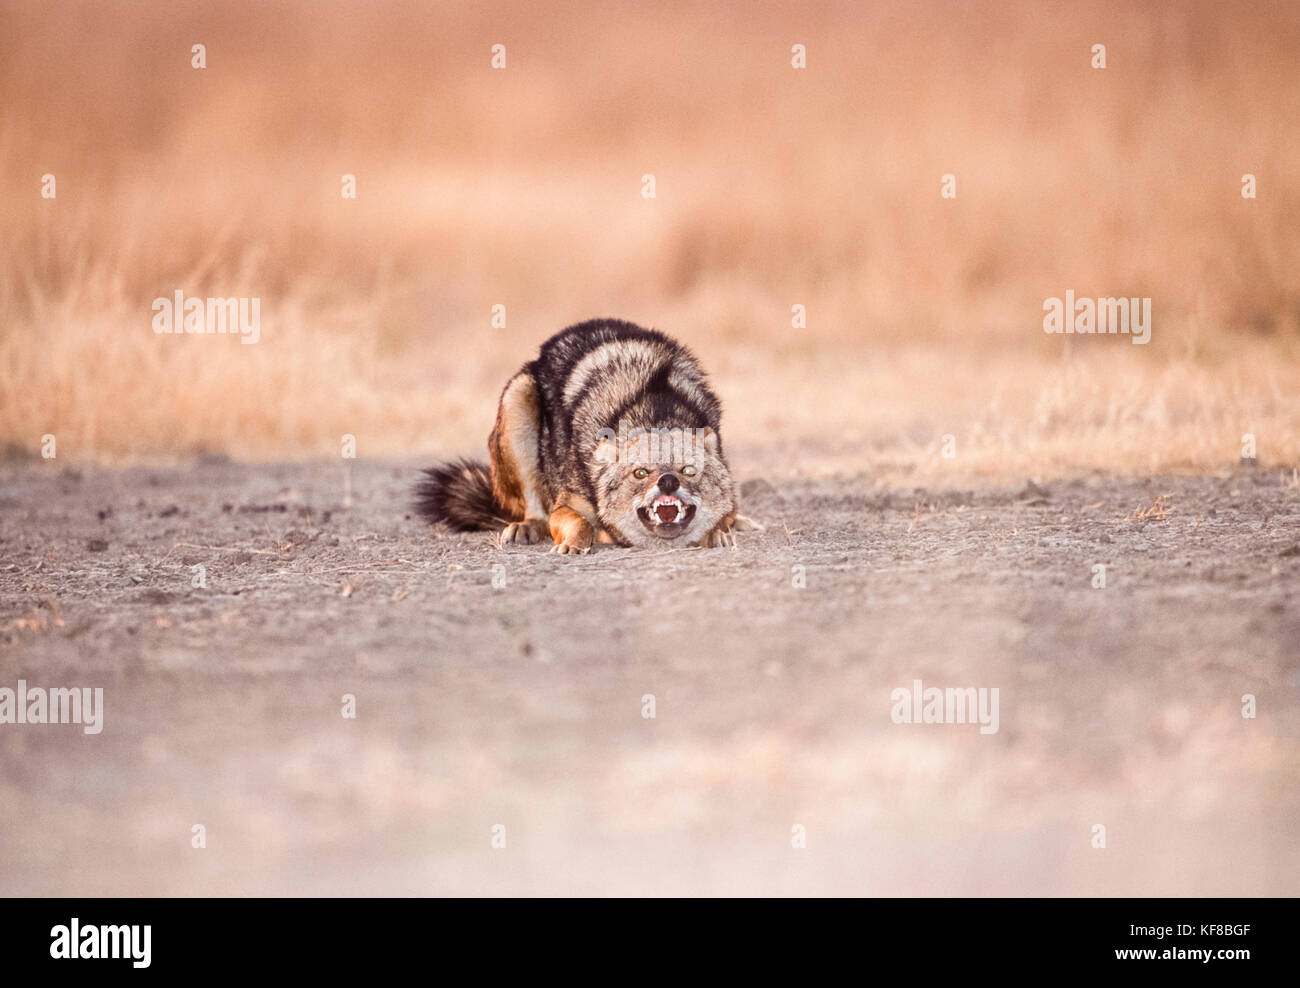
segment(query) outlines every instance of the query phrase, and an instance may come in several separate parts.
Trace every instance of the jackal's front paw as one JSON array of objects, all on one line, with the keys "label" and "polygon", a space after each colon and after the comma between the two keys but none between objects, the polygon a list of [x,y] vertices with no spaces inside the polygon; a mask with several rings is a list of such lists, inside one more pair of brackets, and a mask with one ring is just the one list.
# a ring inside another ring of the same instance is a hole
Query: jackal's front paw
[{"label": "jackal's front paw", "polygon": [[576,511],[567,506],[560,506],[553,510],[549,519],[549,531],[555,543],[552,551],[561,554],[585,554],[589,552],[593,542],[595,533],[592,525]]},{"label": "jackal's front paw", "polygon": [[734,533],[740,531],[762,531],[764,526],[747,517],[737,514],[726,520],[705,534],[698,544],[703,547],[708,548],[735,544]]},{"label": "jackal's front paw", "polygon": [[720,526],[711,530],[704,535],[698,544],[702,547],[710,548],[727,545],[731,540],[727,530]]},{"label": "jackal's front paw", "polygon": [[554,545],[551,551],[560,554],[588,554],[591,550],[591,544],[583,545],[576,542],[567,541]]},{"label": "jackal's front paw", "polygon": [[540,519],[526,519],[526,520],[509,524],[501,533],[500,543],[533,544],[543,541],[548,535],[548,528],[547,521]]}]

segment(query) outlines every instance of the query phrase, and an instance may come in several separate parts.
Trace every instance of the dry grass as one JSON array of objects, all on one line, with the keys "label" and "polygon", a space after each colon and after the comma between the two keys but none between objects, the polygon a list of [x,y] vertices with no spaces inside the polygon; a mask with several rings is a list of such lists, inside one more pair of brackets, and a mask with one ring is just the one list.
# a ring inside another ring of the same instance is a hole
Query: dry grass
[{"label": "dry grass", "polygon": [[[1245,432],[1256,435],[1261,463],[1292,468],[1300,457],[1300,126],[1300,9],[1293,5],[972,4],[762,6],[738,18],[729,4],[570,5],[399,3],[363,9],[306,1],[220,5],[8,4],[0,14],[0,188],[0,444],[33,452],[46,432],[57,436],[60,459],[128,460],[218,451],[254,458],[334,455],[348,432],[363,456],[471,452],[482,446],[504,377],[562,324],[611,313],[673,331],[701,353],[728,405],[727,436],[738,457],[768,469],[860,471],[882,478],[1051,476],[1083,469],[1202,470],[1237,462]],[[1050,337],[1041,332],[1042,300],[1066,291],[1153,298],[1153,342]],[[261,297],[262,342],[154,336],[150,303],[179,289],[190,295]],[[1107,43],[1109,68],[1089,68],[1089,46]],[[789,68],[793,43],[808,45],[809,69]],[[958,199],[940,199],[940,175],[957,175]],[[357,175],[359,199],[340,198],[341,174]],[[488,67],[494,42],[507,44],[508,69]],[[1258,176],[1259,199],[1241,199],[1244,172]],[[39,197],[43,173],[57,176],[58,199]],[[193,43],[207,45],[208,68],[189,67]],[[490,308],[507,305],[508,328],[491,328]],[[807,305],[807,329],[791,328],[793,304]],[[656,175],[657,198],[640,197],[642,174]],[[940,456],[942,435],[956,438],[956,459]]]},{"label": "dry grass", "polygon": [[1164,521],[1169,513],[1172,494],[1153,495],[1151,504],[1134,510],[1131,520],[1138,521]]}]

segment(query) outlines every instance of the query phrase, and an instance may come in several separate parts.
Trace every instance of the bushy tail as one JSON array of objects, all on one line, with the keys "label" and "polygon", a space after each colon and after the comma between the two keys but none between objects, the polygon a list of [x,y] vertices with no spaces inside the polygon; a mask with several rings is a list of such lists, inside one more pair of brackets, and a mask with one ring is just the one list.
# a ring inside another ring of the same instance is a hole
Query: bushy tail
[{"label": "bushy tail", "polygon": [[417,511],[431,522],[441,522],[455,530],[499,529],[510,521],[505,512],[495,501],[489,469],[485,463],[462,460],[427,469],[415,489]]}]

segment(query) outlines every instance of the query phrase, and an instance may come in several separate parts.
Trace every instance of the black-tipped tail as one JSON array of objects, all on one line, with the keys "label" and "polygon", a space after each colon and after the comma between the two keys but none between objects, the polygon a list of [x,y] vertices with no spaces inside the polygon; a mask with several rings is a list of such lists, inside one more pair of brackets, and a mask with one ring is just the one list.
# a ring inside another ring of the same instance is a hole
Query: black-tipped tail
[{"label": "black-tipped tail", "polygon": [[462,460],[426,469],[423,478],[416,484],[416,510],[430,522],[441,522],[458,531],[501,528],[510,521],[495,500],[488,466],[480,462]]}]

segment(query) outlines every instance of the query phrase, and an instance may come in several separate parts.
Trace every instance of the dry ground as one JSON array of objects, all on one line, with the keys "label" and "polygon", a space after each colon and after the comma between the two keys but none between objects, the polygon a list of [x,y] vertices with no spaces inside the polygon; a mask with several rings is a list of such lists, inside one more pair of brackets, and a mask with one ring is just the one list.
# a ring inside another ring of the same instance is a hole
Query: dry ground
[{"label": "dry ground", "polygon": [[[488,536],[436,534],[406,513],[415,464],[356,462],[348,495],[339,464],[249,466],[212,458],[174,468],[76,471],[40,464],[7,466],[0,509],[0,685],[103,686],[107,716],[98,737],[69,726],[0,726],[0,894],[646,893],[1298,894],[1300,825],[1300,493],[1275,471],[1127,481],[1097,475],[1040,486],[880,492],[865,478],[748,477],[747,506],[769,526],[729,549],[648,553],[602,548],[585,558],[561,558],[535,548],[493,549]],[[918,678],[928,685],[1000,688],[1000,730],[985,737],[972,725],[894,725],[889,692]],[[342,694],[356,695],[358,718],[341,717]],[[1257,696],[1258,718],[1240,716],[1244,693]],[[1093,825],[1107,827],[1107,848],[1090,848]],[[207,848],[190,847],[192,825],[206,826]],[[807,849],[790,846],[793,826],[806,827]],[[489,846],[495,824],[505,825],[506,849]],[[1097,563],[1108,566],[1105,589],[1090,584]],[[656,717],[642,718],[644,695],[655,695]],[[191,586],[196,566],[206,567],[206,589]]]}]

